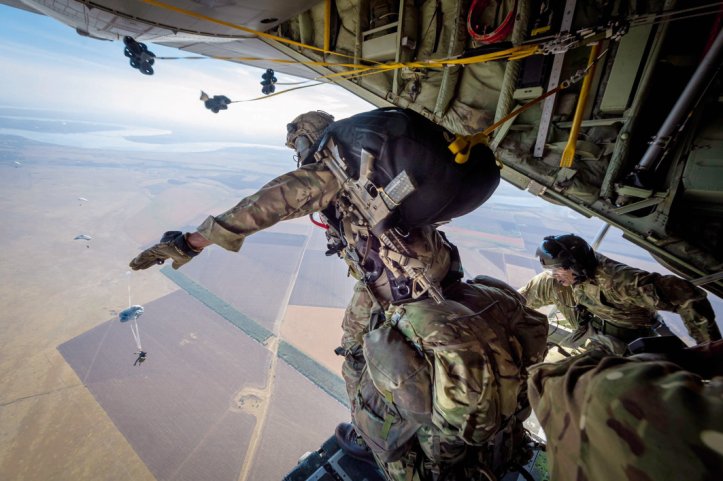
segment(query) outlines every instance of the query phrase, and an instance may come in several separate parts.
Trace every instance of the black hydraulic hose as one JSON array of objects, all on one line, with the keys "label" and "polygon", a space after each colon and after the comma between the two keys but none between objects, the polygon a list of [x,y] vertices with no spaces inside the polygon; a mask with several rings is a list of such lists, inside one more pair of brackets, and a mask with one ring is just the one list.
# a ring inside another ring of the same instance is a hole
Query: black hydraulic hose
[{"label": "black hydraulic hose", "polygon": [[701,97],[709,84],[716,70],[720,68],[723,51],[723,29],[718,34],[713,44],[699,65],[666,119],[639,163],[635,167],[636,172],[647,171],[655,167],[664,155],[672,138],[683,125],[687,119],[691,110]]}]

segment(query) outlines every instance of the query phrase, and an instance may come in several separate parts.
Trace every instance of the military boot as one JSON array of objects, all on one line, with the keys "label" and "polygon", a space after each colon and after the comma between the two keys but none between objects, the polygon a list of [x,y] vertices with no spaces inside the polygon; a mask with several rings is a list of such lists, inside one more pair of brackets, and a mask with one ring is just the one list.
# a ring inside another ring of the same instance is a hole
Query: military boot
[{"label": "military boot", "polygon": [[335,430],[335,437],[340,447],[345,453],[354,458],[371,464],[376,466],[376,462],[370,449],[361,437],[356,431],[353,424],[349,423],[340,423]]}]

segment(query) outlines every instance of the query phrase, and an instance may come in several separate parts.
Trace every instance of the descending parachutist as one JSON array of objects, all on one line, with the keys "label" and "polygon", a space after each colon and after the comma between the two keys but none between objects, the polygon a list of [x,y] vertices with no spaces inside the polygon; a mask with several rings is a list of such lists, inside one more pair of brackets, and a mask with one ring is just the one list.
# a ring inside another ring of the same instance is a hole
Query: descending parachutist
[{"label": "descending parachutist", "polygon": [[76,240],[83,240],[87,241],[86,243],[86,247],[89,248],[89,241],[92,240],[92,237],[88,235],[84,234],[79,234],[73,239]]},{"label": "descending parachutist", "polygon": [[133,365],[136,366],[136,365],[140,366],[146,359],[147,352],[141,351],[138,354],[138,356]]},{"label": "descending parachutist", "polygon": [[133,365],[140,365],[146,358],[147,353],[142,349],[140,335],[137,320],[144,313],[144,308],[139,305],[132,305],[119,313],[120,322],[124,323],[130,321],[130,326],[138,351],[138,356]]}]

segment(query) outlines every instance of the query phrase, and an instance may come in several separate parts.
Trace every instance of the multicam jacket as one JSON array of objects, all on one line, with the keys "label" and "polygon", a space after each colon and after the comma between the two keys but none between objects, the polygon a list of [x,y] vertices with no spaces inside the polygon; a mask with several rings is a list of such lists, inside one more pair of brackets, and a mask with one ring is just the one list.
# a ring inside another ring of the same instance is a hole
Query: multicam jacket
[{"label": "multicam jacket", "polygon": [[531,404],[546,434],[550,479],[561,481],[662,481],[676,480],[697,481],[719,479],[723,469],[723,341],[696,347],[700,352],[686,362],[669,356],[643,354],[625,358],[611,355],[600,348],[557,363],[543,363],[531,368],[528,386]]},{"label": "multicam jacket", "polygon": [[[544,317],[524,307],[522,300],[514,290],[480,285],[476,287],[458,283],[461,290],[450,295],[461,304],[451,301],[439,306],[430,300],[413,302],[405,305],[408,311],[403,320],[416,327],[435,360],[435,384],[428,386],[435,391],[435,422],[460,442],[482,443],[492,436],[505,420],[516,413],[525,389],[526,366],[541,360],[544,354],[547,323]],[[285,220],[301,217],[334,205],[340,193],[340,186],[331,172],[321,163],[307,165],[276,178],[223,214],[207,218],[197,230],[206,239],[229,250],[238,251],[247,236]],[[408,241],[421,261],[430,265],[430,278],[439,282],[448,270],[450,255],[437,230],[430,226],[411,233]],[[363,333],[367,330],[368,315],[374,305],[364,286],[358,285],[344,320],[343,348],[352,352],[359,346]],[[345,379],[352,398],[361,371],[345,364]],[[383,277],[371,287],[374,295],[382,298],[377,300],[385,307]],[[471,318],[444,325],[449,316],[472,314]],[[463,373],[471,384],[466,387],[457,382],[457,375]],[[349,237],[350,245],[360,251],[354,237]],[[488,306],[492,309],[480,317],[479,312]],[[350,227],[344,234],[354,233]],[[458,332],[464,339],[456,338]]]},{"label": "multicam jacket", "polygon": [[340,186],[332,173],[321,164],[310,164],[275,178],[255,193],[241,200],[236,206],[217,216],[209,216],[198,228],[198,232],[211,242],[231,251],[239,251],[246,237],[252,234],[272,226],[281,221],[298,218],[321,210],[330,205],[340,191]]},{"label": "multicam jacket", "polygon": [[[209,216],[197,229],[206,239],[228,250],[239,251],[247,236],[272,226],[281,221],[302,217],[334,206],[338,199],[341,188],[337,180],[328,168],[323,163],[312,163],[275,178],[255,193],[241,200],[236,206],[217,216]],[[434,227],[428,226],[411,230],[405,240],[409,249],[416,254],[420,264],[429,266],[427,274],[431,281],[439,283],[446,275],[450,265],[450,253],[446,243]],[[363,259],[366,247],[363,235],[351,219],[343,218],[344,234],[347,244],[356,250],[356,256]],[[391,297],[389,283],[386,276],[382,276],[370,286],[380,302],[387,302]],[[358,268],[350,264],[355,277],[359,277]]]},{"label": "multicam jacket", "polygon": [[599,264],[593,278],[569,287],[564,286],[552,278],[549,273],[544,272],[534,277],[519,291],[527,300],[527,306],[534,308],[555,304],[570,322],[577,328],[577,317],[574,309],[576,305],[583,305],[594,315],[614,325],[629,329],[652,327],[656,322],[656,311],[661,310],[679,313],[691,335],[698,343],[720,338],[720,333],[715,322],[715,316],[704,291],[685,280],[675,276],[648,272],[628,266],[596,253]]}]

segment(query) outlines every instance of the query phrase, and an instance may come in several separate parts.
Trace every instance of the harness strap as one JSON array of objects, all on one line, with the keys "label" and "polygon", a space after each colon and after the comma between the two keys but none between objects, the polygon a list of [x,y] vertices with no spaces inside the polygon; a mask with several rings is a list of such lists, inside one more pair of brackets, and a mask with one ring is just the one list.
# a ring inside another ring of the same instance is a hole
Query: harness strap
[{"label": "harness strap", "polygon": [[610,335],[619,338],[624,341],[629,342],[641,337],[647,337],[655,335],[651,327],[629,328],[617,325],[605,320],[595,317],[590,321],[593,328],[602,334]]},{"label": "harness strap", "polygon": [[382,439],[387,440],[390,431],[395,418],[391,413],[387,413],[385,416],[384,420],[384,424],[382,428],[381,433]]},{"label": "harness strap", "polygon": [[414,450],[410,450],[405,463],[406,464],[405,481],[413,481],[414,474],[416,462],[416,453]]}]

